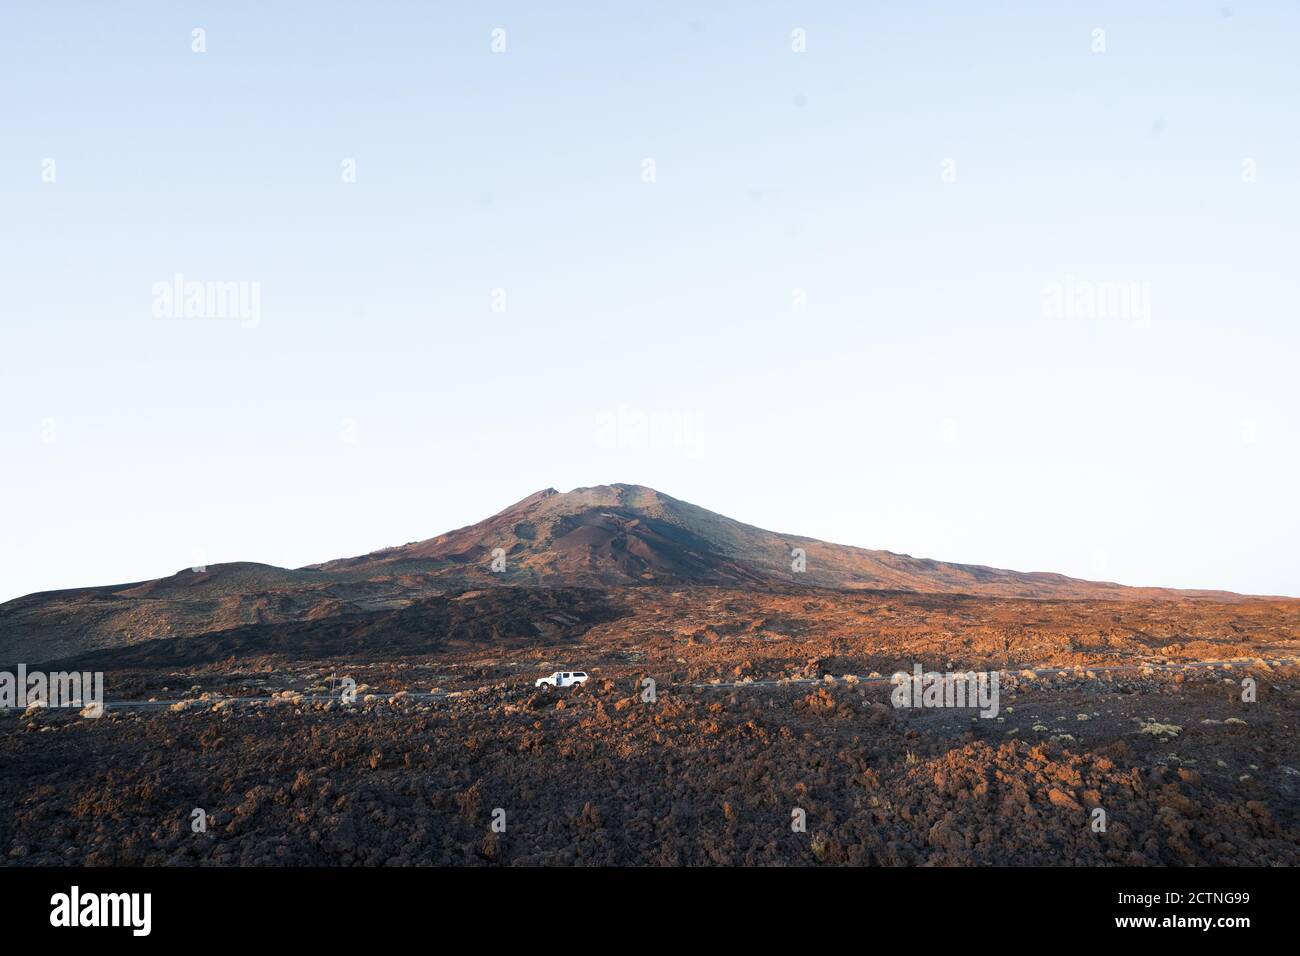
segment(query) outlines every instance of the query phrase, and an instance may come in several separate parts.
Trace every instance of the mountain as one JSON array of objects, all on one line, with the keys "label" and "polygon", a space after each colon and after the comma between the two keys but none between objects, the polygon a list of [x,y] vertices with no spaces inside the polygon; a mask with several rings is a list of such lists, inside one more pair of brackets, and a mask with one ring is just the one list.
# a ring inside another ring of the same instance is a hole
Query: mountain
[{"label": "mountain", "polygon": [[[764,568],[744,558],[757,550],[736,541],[736,530],[748,527],[641,486],[613,485],[576,489],[564,495],[551,488],[537,492],[480,523],[424,541],[313,566],[323,572],[373,575],[419,571],[467,581],[537,585],[703,584],[765,586],[778,583]],[[493,553],[499,549],[504,555],[504,569],[492,570]]]},{"label": "mountain", "polygon": [[[0,605],[0,662],[37,661],[166,637],[191,636],[251,625],[276,624],[397,611],[431,597],[486,586],[597,587],[706,585],[773,591],[798,589],[881,590],[1009,598],[1115,600],[1186,598],[1233,601],[1241,597],[1227,592],[1132,588],[1039,572],[1027,573],[956,564],[837,544],[756,528],[639,485],[614,484],[557,492],[554,488],[538,491],[482,522],[429,539],[295,570],[243,562],[188,570],[154,581],[32,594]],[[806,570],[793,571],[794,549],[802,549]]]},{"label": "mountain", "polygon": [[[547,585],[707,584],[769,588],[808,587],[968,594],[1011,598],[1146,599],[1162,595],[1233,600],[1240,597],[1229,592],[1134,588],[1040,572],[1019,572],[915,558],[908,555],[835,544],[793,534],[782,534],[751,526],[639,485],[615,484],[576,489],[564,494],[552,489],[536,492],[485,521],[427,540],[313,566],[310,570],[365,576],[426,573],[462,581]],[[504,552],[505,570],[497,574],[490,570],[494,548]],[[805,571],[793,571],[793,550],[804,551]]]}]

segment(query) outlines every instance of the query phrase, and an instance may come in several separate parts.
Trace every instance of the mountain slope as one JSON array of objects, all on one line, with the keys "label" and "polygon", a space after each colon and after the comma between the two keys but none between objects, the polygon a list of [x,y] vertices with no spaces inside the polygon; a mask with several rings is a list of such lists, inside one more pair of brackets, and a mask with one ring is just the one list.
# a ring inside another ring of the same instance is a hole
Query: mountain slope
[{"label": "mountain slope", "polygon": [[[563,494],[551,489],[535,493],[483,522],[423,541],[314,566],[312,570],[372,575],[415,571],[460,579],[533,584],[573,584],[700,583],[766,587],[808,586],[841,589],[901,590],[928,593],[964,593],[999,597],[1117,599],[1169,596],[1232,600],[1239,597],[1228,592],[1134,588],[1040,572],[1019,572],[915,558],[906,555],[828,543],[799,535],[781,534],[748,525],[642,486],[619,484],[576,489]],[[498,574],[490,570],[493,549],[504,551],[505,571]],[[803,549],[807,569],[794,572],[792,551]]]},{"label": "mountain slope", "polygon": [[[295,570],[250,563],[216,565],[146,582],[34,594],[0,605],[0,663],[46,660],[94,649],[127,646],[152,639],[201,634],[248,625],[277,624],[400,609],[431,596],[487,585],[586,587],[714,585],[768,591],[811,588],[888,590],[1008,598],[1114,600],[1189,598],[1235,601],[1242,597],[1226,592],[1131,588],[1043,573],[1027,573],[943,562],[842,545],[756,528],[642,486],[618,484],[576,489],[563,494],[551,489],[537,492],[482,522],[422,541]],[[806,570],[793,571],[793,549],[803,550]],[[504,570],[493,570],[494,554],[504,558]]]}]

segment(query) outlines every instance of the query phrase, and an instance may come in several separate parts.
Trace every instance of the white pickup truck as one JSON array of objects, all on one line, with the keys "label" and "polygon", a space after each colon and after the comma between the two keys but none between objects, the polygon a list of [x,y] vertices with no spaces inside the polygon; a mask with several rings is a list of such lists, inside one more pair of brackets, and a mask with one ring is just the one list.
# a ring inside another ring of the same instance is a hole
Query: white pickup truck
[{"label": "white pickup truck", "polygon": [[557,671],[547,677],[540,678],[535,683],[535,687],[541,688],[550,687],[563,688],[586,682],[590,677],[586,672],[578,671],[567,672]]}]

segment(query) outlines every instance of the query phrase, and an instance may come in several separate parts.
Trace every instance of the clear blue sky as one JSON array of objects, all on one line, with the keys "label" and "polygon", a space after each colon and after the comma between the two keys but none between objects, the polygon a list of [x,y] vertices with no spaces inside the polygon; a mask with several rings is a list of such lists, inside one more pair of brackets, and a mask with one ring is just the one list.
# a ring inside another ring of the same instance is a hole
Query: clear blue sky
[{"label": "clear blue sky", "polygon": [[[767,528],[928,557],[1145,584],[1300,595],[1296,358],[1300,341],[1300,6],[1293,2],[952,3],[27,3],[8,11],[0,38],[0,501],[0,595],[162,576],[197,563],[252,559],[291,567],[430,536],[475,521],[540,488],[636,482]],[[194,281],[258,283],[259,319],[155,317],[153,287],[178,273]],[[1045,291],[1068,282],[1133,284],[1150,295],[1150,314],[1050,314]],[[643,439],[634,422],[653,413],[674,428]],[[192,52],[193,29],[206,30],[206,53]],[[806,53],[791,50],[794,29],[806,30]],[[493,29],[505,29],[506,52],[492,52]]]}]

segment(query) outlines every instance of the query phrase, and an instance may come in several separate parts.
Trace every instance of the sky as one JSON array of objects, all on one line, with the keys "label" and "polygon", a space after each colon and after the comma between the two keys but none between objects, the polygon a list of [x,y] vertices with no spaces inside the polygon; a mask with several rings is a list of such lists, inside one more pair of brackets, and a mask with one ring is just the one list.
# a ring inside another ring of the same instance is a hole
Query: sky
[{"label": "sky", "polygon": [[636,482],[763,528],[918,556],[1145,585],[1300,595],[1297,504],[1300,314],[1300,4],[1293,2],[870,2],[779,3],[55,2],[9,7],[0,40],[0,601],[42,590],[151,579],[191,566],[243,559],[293,567],[425,538],[478,521],[534,491]]}]

